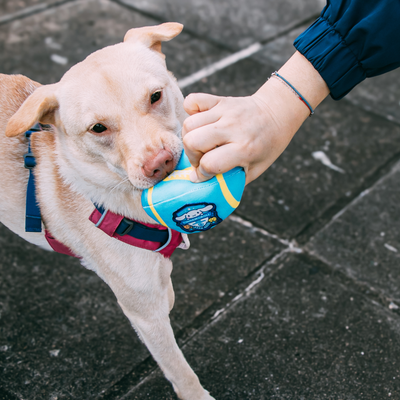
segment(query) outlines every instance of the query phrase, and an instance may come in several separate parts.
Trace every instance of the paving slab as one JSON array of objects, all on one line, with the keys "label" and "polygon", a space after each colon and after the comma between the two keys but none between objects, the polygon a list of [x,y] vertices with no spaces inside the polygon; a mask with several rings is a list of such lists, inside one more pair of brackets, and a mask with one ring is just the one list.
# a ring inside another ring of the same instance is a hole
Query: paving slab
[{"label": "paving slab", "polygon": [[[266,229],[285,237],[294,237],[338,202],[352,196],[364,182],[392,157],[400,152],[400,131],[398,126],[379,117],[370,114],[347,102],[336,102],[328,98],[317,108],[315,115],[306,121],[284,153],[263,175],[245,189],[244,195],[238,211],[241,216],[263,226]],[[200,92],[231,96],[245,96],[254,93],[268,78],[276,67],[266,63],[261,64],[254,60],[246,59],[194,85],[185,89],[185,93]],[[327,167],[313,157],[313,152],[323,152],[336,167],[340,168],[342,172]]]},{"label": "paving slab", "polygon": [[292,30],[286,34],[272,41],[267,44],[257,53],[252,57],[262,63],[266,63],[273,66],[278,69],[294,54],[296,50],[293,44],[294,40],[311,24],[306,24],[298,28]]},{"label": "paving slab", "polygon": [[[149,354],[136,335],[119,308],[112,292],[94,273],[85,269],[73,258],[43,251],[25,242],[0,225],[0,364],[2,371],[0,375],[0,386],[19,398],[32,398],[85,399],[92,398],[109,388],[147,358]],[[250,273],[283,247],[278,241],[253,229],[246,228],[232,221],[225,221],[222,225],[203,235],[192,235],[192,248],[186,252],[179,251],[173,256],[174,264],[173,280],[176,293],[176,304],[171,316],[175,332],[189,324],[200,314]]]},{"label": "paving slab", "polygon": [[191,247],[188,251],[175,252],[172,258],[174,265],[172,277],[176,297],[175,306],[171,314],[171,321],[175,329],[182,328],[190,322],[218,299],[222,297],[233,288],[266,260],[286,247],[274,238],[254,228],[246,227],[241,224],[228,219],[210,231],[199,234],[190,235]]},{"label": "paving slab", "polygon": [[[400,394],[400,317],[387,309],[339,283],[330,275],[325,275],[320,267],[305,256],[291,254],[277,261],[278,268],[274,274],[265,277],[250,295],[243,297],[215,321],[186,345],[183,352],[204,385],[217,400],[236,400],[296,399],[302,400],[321,399],[373,399],[398,398]],[[154,373],[151,377],[122,399],[175,399],[172,390],[159,373]]]},{"label": "paving slab", "polygon": [[[103,47],[121,42],[126,32],[131,28],[158,24],[158,21],[129,10],[115,3],[104,0],[80,0],[47,10],[38,14],[0,26],[0,72],[8,74],[22,74],[44,84],[57,82],[70,67],[81,61],[89,54]],[[172,41],[164,44],[163,49],[167,57],[167,63],[170,70],[179,78],[189,75],[199,69],[228,54],[226,51],[183,33]]]},{"label": "paving slab", "polygon": [[400,68],[383,75],[368,79],[364,81],[351,91],[346,97],[347,99],[355,104],[360,106],[367,110],[381,115],[389,120],[400,124]]},{"label": "paving slab", "polygon": [[248,46],[257,41],[271,37],[295,24],[314,16],[318,16],[325,4],[325,0],[284,0],[277,2],[270,0],[250,0],[244,1],[238,0],[220,1],[206,0],[201,2],[194,0],[157,0],[153,1],[141,0],[117,0],[121,3],[130,5],[140,10],[159,16],[165,20],[175,21],[183,23],[185,27],[205,37],[219,42],[234,48],[240,48]]},{"label": "paving slab", "polygon": [[111,291],[93,272],[87,270],[74,258],[47,252],[27,243],[0,225],[0,369],[0,387],[21,399],[45,398],[49,399],[76,398],[87,399],[117,380],[132,368],[132,363],[145,359],[148,354],[119,308]]},{"label": "paving slab", "polygon": [[400,216],[399,200],[400,164],[397,164],[390,174],[381,179],[376,185],[359,197],[313,238],[308,246],[313,253],[335,268],[343,271],[355,280],[365,284],[372,290],[377,291],[394,302],[391,307],[396,308],[400,306]]}]

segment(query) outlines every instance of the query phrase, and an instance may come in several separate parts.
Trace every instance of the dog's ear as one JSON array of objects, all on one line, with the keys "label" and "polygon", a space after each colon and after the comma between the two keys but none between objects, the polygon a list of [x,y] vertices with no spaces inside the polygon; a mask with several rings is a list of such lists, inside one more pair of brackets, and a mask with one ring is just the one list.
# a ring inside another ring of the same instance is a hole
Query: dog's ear
[{"label": "dog's ear", "polygon": [[169,22],[160,25],[137,28],[133,28],[127,32],[124,38],[124,42],[135,41],[139,41],[145,44],[151,49],[161,53],[161,42],[170,40],[177,36],[181,32],[183,28],[182,24],[173,22]]},{"label": "dog's ear", "polygon": [[37,88],[24,102],[15,114],[9,119],[6,129],[6,136],[11,137],[16,136],[25,132],[28,130],[38,122],[45,124],[54,124],[54,112],[58,109],[59,105],[55,95],[55,84],[51,85],[47,85]]}]

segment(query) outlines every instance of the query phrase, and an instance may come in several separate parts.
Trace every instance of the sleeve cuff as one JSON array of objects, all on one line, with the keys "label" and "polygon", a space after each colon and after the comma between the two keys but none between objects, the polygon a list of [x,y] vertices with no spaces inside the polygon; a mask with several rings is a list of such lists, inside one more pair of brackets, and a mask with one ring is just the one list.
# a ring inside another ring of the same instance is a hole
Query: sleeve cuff
[{"label": "sleeve cuff", "polygon": [[332,27],[326,19],[321,17],[297,38],[294,43],[295,48],[310,61],[329,87],[331,96],[335,100],[340,100],[358,84],[366,78],[366,73],[362,66],[339,33]]}]

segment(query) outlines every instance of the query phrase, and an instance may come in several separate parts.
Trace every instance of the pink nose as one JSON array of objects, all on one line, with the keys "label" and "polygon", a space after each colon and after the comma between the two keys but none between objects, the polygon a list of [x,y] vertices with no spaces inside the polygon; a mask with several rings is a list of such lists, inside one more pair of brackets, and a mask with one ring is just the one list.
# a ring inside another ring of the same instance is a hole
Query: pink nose
[{"label": "pink nose", "polygon": [[154,178],[163,179],[168,173],[172,172],[174,166],[173,163],[173,156],[169,151],[165,150],[161,150],[155,157],[146,161],[143,166],[143,171],[145,176],[150,178]]}]

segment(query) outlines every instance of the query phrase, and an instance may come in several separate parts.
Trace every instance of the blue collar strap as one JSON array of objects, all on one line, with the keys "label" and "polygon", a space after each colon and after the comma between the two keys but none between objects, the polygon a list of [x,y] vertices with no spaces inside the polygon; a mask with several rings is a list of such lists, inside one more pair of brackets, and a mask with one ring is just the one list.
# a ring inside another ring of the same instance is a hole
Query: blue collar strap
[{"label": "blue collar strap", "polygon": [[[128,235],[134,238],[149,241],[161,243],[166,243],[169,237],[169,233],[167,229],[160,230],[156,228],[152,228],[142,224],[136,221],[131,220],[127,218],[123,218],[119,225],[115,231],[118,235],[123,236]],[[106,211],[104,208],[96,204],[94,204],[96,208],[103,217]],[[95,225],[98,226],[102,223],[102,219]]]},{"label": "blue collar strap", "polygon": [[25,132],[25,136],[28,140],[28,153],[24,154],[24,167],[29,169],[29,176],[26,197],[26,207],[25,230],[27,232],[42,232],[41,221],[41,217],[39,205],[36,198],[35,187],[35,177],[32,169],[36,166],[36,161],[31,151],[31,142],[30,138],[32,133],[36,132],[41,130],[39,124],[34,125],[29,131]]}]

